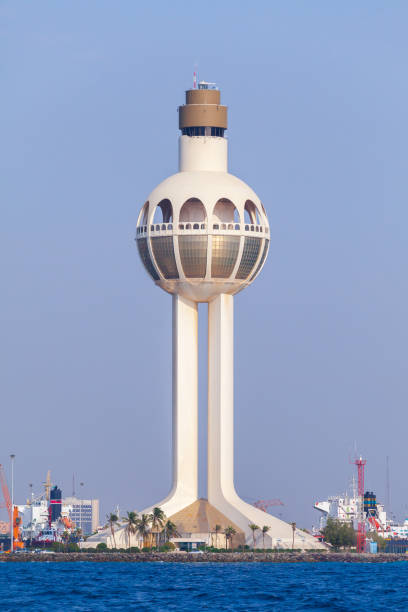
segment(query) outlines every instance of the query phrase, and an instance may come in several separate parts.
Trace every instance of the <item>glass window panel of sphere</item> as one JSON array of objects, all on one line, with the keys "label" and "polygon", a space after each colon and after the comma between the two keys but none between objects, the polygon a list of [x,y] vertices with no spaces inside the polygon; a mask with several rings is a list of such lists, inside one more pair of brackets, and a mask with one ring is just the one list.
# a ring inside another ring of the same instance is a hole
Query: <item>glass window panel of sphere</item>
[{"label": "glass window panel of sphere", "polygon": [[238,279],[246,279],[250,274],[258,258],[260,250],[261,243],[261,239],[249,237],[245,237],[244,247],[241,260],[236,277]]},{"label": "glass window panel of sphere", "polygon": [[207,236],[179,236],[179,251],[184,273],[187,278],[204,278],[206,273],[207,251],[207,246],[208,240]]},{"label": "glass window panel of sphere", "polygon": [[159,277],[155,269],[151,260],[147,243],[147,238],[140,238],[136,240],[140,256],[145,267],[147,271],[154,280],[159,280]]},{"label": "glass window panel of sphere", "polygon": [[264,248],[263,251],[261,259],[258,265],[254,274],[252,275],[251,280],[255,277],[260,270],[265,260],[267,253],[269,244],[269,240],[265,240]]},{"label": "glass window panel of sphere", "polygon": [[174,253],[173,240],[173,236],[168,236],[164,237],[156,237],[152,238],[152,250],[157,264],[161,272],[166,279],[178,279],[179,277]]},{"label": "glass window panel of sphere", "polygon": [[211,276],[214,278],[227,278],[231,276],[237,259],[239,249],[240,239],[239,237],[231,236],[212,236],[212,261]]}]

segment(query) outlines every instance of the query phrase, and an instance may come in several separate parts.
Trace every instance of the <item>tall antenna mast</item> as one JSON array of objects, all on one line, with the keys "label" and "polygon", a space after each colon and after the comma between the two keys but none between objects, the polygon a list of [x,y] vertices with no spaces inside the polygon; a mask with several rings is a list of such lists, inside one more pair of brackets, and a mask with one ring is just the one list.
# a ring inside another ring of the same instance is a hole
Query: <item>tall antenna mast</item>
[{"label": "tall antenna mast", "polygon": [[357,467],[358,473],[358,492],[359,502],[358,521],[357,544],[357,552],[364,553],[366,539],[365,532],[365,525],[364,502],[364,473],[366,462],[366,460],[361,457],[355,459],[354,463]]},{"label": "tall antenna mast", "polygon": [[196,70],[194,70],[193,77],[193,89],[196,89],[197,87],[197,74]]},{"label": "tall antenna mast", "polygon": [[353,473],[352,482],[352,497],[355,499],[357,496],[357,491],[356,480],[354,475]]},{"label": "tall antenna mast", "polygon": [[390,502],[390,481],[389,460],[389,456],[386,456],[386,506],[387,512],[391,513]]},{"label": "tall antenna mast", "polygon": [[75,475],[73,472],[72,483],[72,497],[75,497]]}]

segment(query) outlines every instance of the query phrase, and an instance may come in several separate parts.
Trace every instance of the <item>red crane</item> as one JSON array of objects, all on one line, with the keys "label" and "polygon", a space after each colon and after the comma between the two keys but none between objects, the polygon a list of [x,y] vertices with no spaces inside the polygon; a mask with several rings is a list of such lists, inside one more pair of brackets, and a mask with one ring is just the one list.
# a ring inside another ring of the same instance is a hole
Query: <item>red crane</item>
[{"label": "red crane", "polygon": [[5,503],[1,505],[1,507],[5,507],[7,510],[9,517],[10,523],[12,519],[12,505],[8,487],[7,484],[6,478],[4,472],[3,466],[0,464],[0,478],[1,486]]},{"label": "red crane", "polygon": [[268,507],[277,506],[283,506],[284,504],[281,500],[277,499],[272,499],[270,500],[259,500],[254,502],[253,505],[257,508],[265,512],[267,512]]},{"label": "red crane", "polygon": [[359,459],[355,459],[353,463],[357,466],[358,474],[358,488],[359,504],[358,521],[357,544],[357,552],[364,552],[366,539],[365,530],[364,500],[364,473],[366,462],[361,456]]},{"label": "red crane", "polygon": [[20,548],[24,548],[24,544],[21,537],[21,518],[19,517],[18,506],[14,505],[13,509],[10,495],[3,467],[0,463],[0,481],[4,499],[5,503],[0,506],[6,507],[9,516],[10,526],[12,525],[12,532],[9,537],[12,538],[14,550]]}]

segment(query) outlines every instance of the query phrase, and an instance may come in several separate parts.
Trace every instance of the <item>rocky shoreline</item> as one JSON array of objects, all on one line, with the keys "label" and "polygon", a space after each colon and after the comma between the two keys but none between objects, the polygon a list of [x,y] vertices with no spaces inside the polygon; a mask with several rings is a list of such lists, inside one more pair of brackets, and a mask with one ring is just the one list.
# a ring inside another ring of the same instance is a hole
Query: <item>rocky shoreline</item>
[{"label": "rocky shoreline", "polygon": [[292,553],[254,553],[249,552],[241,553],[205,553],[201,554],[175,553],[105,553],[98,552],[92,553],[81,552],[83,553],[56,553],[36,554],[32,553],[0,554],[0,562],[119,562],[132,562],[141,563],[145,562],[206,563],[268,562],[273,563],[300,563],[333,562],[354,563],[358,562],[371,563],[386,563],[398,561],[408,561],[408,555],[404,554],[381,553],[377,554],[337,553],[332,552]]}]

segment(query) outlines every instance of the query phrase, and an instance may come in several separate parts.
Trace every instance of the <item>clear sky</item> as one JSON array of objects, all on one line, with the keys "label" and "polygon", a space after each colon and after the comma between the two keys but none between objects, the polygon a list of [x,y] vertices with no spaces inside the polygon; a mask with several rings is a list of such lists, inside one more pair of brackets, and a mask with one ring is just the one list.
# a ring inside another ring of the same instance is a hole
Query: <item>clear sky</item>
[{"label": "clear sky", "polygon": [[[165,177],[177,171],[177,113],[197,63],[200,78],[217,82],[229,111],[230,171],[249,183],[263,200],[271,222],[272,242],[268,260],[258,281],[235,299],[236,487],[247,500],[281,498],[283,517],[307,526],[318,523],[313,501],[344,491],[354,470],[348,461],[355,445],[367,459],[367,486],[384,499],[386,455],[390,455],[392,508],[400,519],[408,512],[407,473],[408,218],[407,207],[407,2],[394,0],[209,2],[35,1],[0,1],[0,64],[2,87],[0,102],[0,276],[1,280],[0,375],[1,429],[0,462],[9,466],[9,452],[16,452],[16,501],[26,499],[30,481],[39,493],[48,468],[66,495],[71,493],[73,472],[84,484],[82,494],[101,498],[103,516],[118,503],[122,511],[142,508],[166,496],[171,482],[171,298],[150,281],[138,258],[134,238],[137,215],[149,192]],[[200,457],[205,460],[205,307],[201,307]],[[203,468],[200,494],[206,494]]]}]

